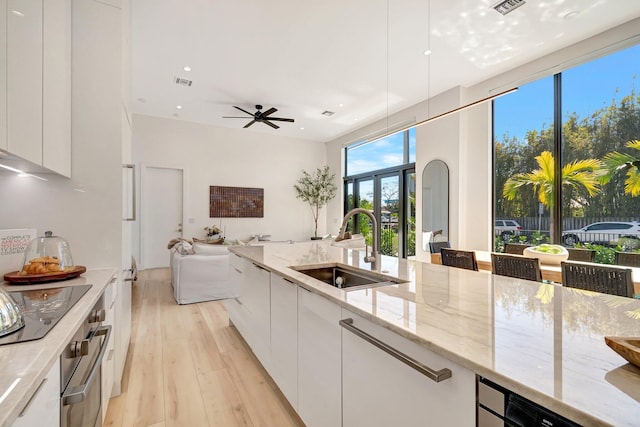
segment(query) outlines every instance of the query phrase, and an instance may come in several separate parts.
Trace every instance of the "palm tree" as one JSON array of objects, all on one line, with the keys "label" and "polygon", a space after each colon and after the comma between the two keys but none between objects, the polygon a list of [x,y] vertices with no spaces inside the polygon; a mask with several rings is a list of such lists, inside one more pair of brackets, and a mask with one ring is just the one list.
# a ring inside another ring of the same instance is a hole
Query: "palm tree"
[{"label": "palm tree", "polygon": [[[629,154],[614,151],[605,155],[603,159],[607,172],[605,176],[605,182],[608,182],[614,173],[621,171],[626,171],[625,185],[624,190],[625,194],[629,194],[634,197],[640,195],[640,159],[636,158]],[[626,147],[640,151],[640,140],[634,140],[627,142]]]},{"label": "palm tree", "polygon": [[[506,181],[503,190],[503,196],[509,200],[515,199],[518,195],[520,188],[532,185],[534,193],[538,196],[538,201],[551,210],[554,208],[555,193],[554,160],[552,152],[545,151],[535,158],[540,168],[528,173],[515,174]],[[602,174],[602,162],[596,159],[587,159],[585,160],[577,160],[567,164],[562,169],[562,185],[571,187],[579,191],[585,190],[590,197],[598,192]],[[550,229],[553,230],[553,214],[550,219]],[[552,235],[550,240],[554,241]]]}]

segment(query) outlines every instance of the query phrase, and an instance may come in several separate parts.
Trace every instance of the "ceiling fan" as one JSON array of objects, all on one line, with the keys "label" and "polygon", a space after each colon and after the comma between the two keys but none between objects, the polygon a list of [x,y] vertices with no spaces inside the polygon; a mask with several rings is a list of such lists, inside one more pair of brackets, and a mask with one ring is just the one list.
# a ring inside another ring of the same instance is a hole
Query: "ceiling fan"
[{"label": "ceiling fan", "polygon": [[[254,118],[242,128],[247,128],[253,124],[257,122],[265,123],[275,129],[280,128],[275,124],[271,121],[294,122],[294,119],[289,118],[271,117],[269,116],[279,110],[272,107],[267,110],[263,112],[261,111],[263,107],[262,105],[254,105],[257,110],[255,113],[251,113],[239,107],[235,106],[233,107],[247,114]],[[239,118],[246,119],[246,117],[239,117],[223,116],[223,118]]]}]

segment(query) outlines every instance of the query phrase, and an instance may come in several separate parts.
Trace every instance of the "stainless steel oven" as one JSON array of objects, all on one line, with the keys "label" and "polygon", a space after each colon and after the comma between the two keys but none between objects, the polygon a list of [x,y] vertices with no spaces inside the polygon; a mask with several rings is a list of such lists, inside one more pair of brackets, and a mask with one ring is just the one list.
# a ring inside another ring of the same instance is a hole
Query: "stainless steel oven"
[{"label": "stainless steel oven", "polygon": [[111,326],[102,326],[105,315],[104,301],[102,295],[90,312],[86,320],[78,330],[61,356],[61,427],[86,427],[101,426],[102,422],[101,393],[101,364],[111,332]]}]

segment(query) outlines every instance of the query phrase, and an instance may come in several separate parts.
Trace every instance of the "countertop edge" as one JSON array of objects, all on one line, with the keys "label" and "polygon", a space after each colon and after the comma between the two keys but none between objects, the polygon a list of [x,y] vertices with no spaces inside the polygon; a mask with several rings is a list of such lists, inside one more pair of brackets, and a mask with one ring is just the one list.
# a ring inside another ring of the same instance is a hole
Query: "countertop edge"
[{"label": "countertop edge", "polygon": [[472,371],[476,374],[487,378],[515,392],[532,401],[580,424],[594,426],[614,426],[593,416],[530,387],[459,355],[443,347],[416,335],[385,320],[361,309],[344,300],[345,291],[321,283],[310,285],[308,277],[286,266],[275,265],[264,262],[256,258],[257,254],[248,247],[230,247],[229,251],[296,283],[298,285],[343,307],[360,315],[368,320],[417,344]]},{"label": "countertop edge", "polygon": [[[20,377],[16,372],[15,377],[21,381],[5,396],[0,401],[0,427],[8,427],[15,421],[29,399],[37,389],[75,332],[105,289],[111,277],[119,271],[115,268],[101,268],[89,270],[77,278],[71,280],[37,285],[8,285],[5,281],[2,286],[6,291],[41,289],[89,284],[93,285],[82,298],[75,304],[46,336],[38,340],[24,343],[11,344],[0,347],[0,352],[4,347],[14,350],[18,353],[35,353],[39,363],[33,364],[36,368]],[[47,351],[43,352],[46,347]]]}]

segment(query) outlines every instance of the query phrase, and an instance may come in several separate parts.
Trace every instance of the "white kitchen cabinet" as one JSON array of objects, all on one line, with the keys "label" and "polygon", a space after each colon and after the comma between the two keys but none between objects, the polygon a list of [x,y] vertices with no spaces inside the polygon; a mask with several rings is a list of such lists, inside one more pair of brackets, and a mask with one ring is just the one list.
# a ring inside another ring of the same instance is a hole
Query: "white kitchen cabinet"
[{"label": "white kitchen cabinet", "polygon": [[249,318],[249,325],[251,332],[248,343],[256,356],[268,372],[270,369],[270,318],[271,314],[270,303],[270,271],[252,262],[248,262],[244,269],[243,292],[242,300]]},{"label": "white kitchen cabinet", "polygon": [[114,305],[115,311],[114,356],[114,380],[112,397],[121,394],[121,384],[131,336],[131,317],[132,281],[125,281],[121,274],[116,282],[116,286],[117,292]]},{"label": "white kitchen cabinet", "polygon": [[299,286],[298,291],[298,414],[308,427],[340,426],[342,421],[341,406],[342,402],[341,375],[341,333],[339,323],[341,316],[341,308],[336,304]]},{"label": "white kitchen cabinet", "polygon": [[6,77],[6,95],[7,151],[38,165],[43,166],[64,176],[70,176],[71,166],[71,0],[7,0]]},{"label": "white kitchen cabinet", "polygon": [[[0,82],[4,83],[6,82],[7,54],[7,0],[0,0]],[[6,109],[7,91],[6,84],[0,84],[0,149],[7,150],[7,113]]]},{"label": "white kitchen cabinet", "polygon": [[32,396],[27,402],[18,417],[13,423],[13,427],[54,426],[60,426],[60,362],[59,358],[55,358],[55,362]]},{"label": "white kitchen cabinet", "polygon": [[353,318],[353,326],[386,345],[437,372],[445,368],[451,371],[452,376],[437,383],[404,362],[399,360],[350,330],[342,328],[342,368],[343,426],[387,426],[391,425],[412,426],[475,426],[475,373],[456,364],[402,337],[343,308],[342,318]]},{"label": "white kitchen cabinet", "polygon": [[[112,333],[110,335],[106,350],[102,360],[101,371],[102,382],[101,386],[102,420],[104,422],[109,402],[113,392],[114,376],[115,335]],[[103,323],[105,325],[111,325],[114,332],[116,329],[115,323],[116,316],[117,282],[117,278],[115,275],[105,289],[104,294],[105,316]]]},{"label": "white kitchen cabinet", "polygon": [[298,336],[297,291],[298,285],[272,272],[271,277],[271,355],[270,359],[272,367],[270,374],[293,408],[297,409],[298,351]]},{"label": "white kitchen cabinet", "polygon": [[47,168],[67,177],[71,177],[71,28],[71,0],[44,0],[43,24],[42,111],[42,166]]},{"label": "white kitchen cabinet", "polygon": [[42,137],[43,53],[43,0],[8,0],[7,27],[7,120],[8,140],[7,145],[8,151],[38,165],[42,165]]}]

